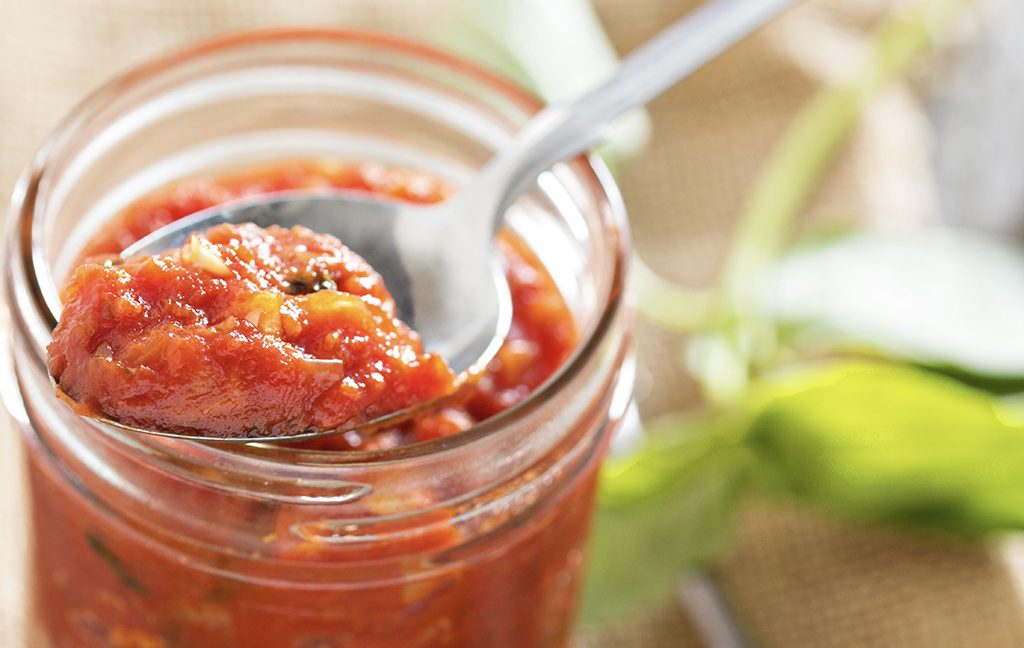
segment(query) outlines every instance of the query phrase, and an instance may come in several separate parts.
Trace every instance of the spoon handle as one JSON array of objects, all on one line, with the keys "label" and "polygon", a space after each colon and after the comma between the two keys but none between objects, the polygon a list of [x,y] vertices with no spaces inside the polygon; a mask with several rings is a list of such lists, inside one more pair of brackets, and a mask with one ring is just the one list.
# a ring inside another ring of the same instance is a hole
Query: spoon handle
[{"label": "spoon handle", "polygon": [[631,109],[645,104],[755,30],[793,2],[793,0],[710,0],[676,22],[626,57],[613,75],[599,86],[573,102],[548,106],[528,122],[511,145],[489,162],[478,177],[474,189],[499,200],[494,211],[496,228],[506,207],[530,186],[538,175],[556,163],[582,151],[600,140],[602,126]]}]

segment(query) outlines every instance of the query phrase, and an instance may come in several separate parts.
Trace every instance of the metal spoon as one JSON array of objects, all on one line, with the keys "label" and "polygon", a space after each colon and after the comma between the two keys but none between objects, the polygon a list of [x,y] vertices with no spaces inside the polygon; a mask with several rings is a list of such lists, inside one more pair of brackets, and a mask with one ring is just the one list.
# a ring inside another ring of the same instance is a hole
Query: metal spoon
[{"label": "metal spoon", "polygon": [[[626,57],[617,71],[603,84],[570,104],[548,106],[531,119],[508,147],[498,152],[459,194],[439,205],[421,206],[344,194],[287,193],[211,208],[164,226],[123,251],[123,257],[155,254],[183,244],[189,235],[222,223],[252,222],[258,225],[300,226],[335,235],[379,271],[397,303],[399,317],[420,334],[426,349],[443,355],[456,373],[480,372],[501,346],[510,326],[511,306],[508,286],[493,250],[492,240],[508,206],[533,185],[536,177],[556,163],[584,150],[601,139],[601,127],[632,108],[645,104],[746,36],[791,4],[793,0],[711,0],[684,17]],[[139,432],[163,433],[155,430],[142,430],[103,418],[107,422]],[[365,425],[381,424],[380,418]]]}]

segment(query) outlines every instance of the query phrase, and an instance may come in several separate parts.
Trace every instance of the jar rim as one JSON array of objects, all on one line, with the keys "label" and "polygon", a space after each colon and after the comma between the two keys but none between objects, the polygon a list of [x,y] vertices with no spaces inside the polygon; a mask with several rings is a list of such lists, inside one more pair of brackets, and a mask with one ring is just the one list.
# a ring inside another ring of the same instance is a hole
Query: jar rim
[{"label": "jar rim", "polygon": [[[25,275],[40,317],[52,324],[56,324],[39,285],[39,259],[33,248],[36,242],[31,234],[38,207],[35,201],[49,161],[48,156],[62,138],[73,133],[81,115],[103,106],[109,95],[116,95],[149,78],[201,57],[246,46],[290,42],[298,39],[367,46],[423,59],[481,83],[529,113],[537,111],[544,105],[520,86],[479,65],[419,42],[390,34],[354,29],[311,27],[282,27],[232,33],[204,40],[138,65],[101,85],[77,104],[42,146],[12,196],[12,220],[20,220],[20,227],[9,231],[19,239],[18,248],[26,265]],[[557,371],[519,403],[454,435],[386,449],[337,451],[295,449],[267,443],[233,444],[228,448],[217,442],[186,441],[153,436],[146,439],[168,451],[178,444],[188,444],[190,460],[204,461],[203,455],[223,459],[226,455],[291,464],[300,456],[316,464],[347,465],[403,461],[428,455],[439,455],[492,436],[549,402],[582,370],[611,326],[624,296],[627,253],[625,208],[609,169],[597,155],[590,153],[579,156],[573,170],[596,187],[603,204],[602,221],[619,240],[611,242],[614,251],[605,294],[599,296],[598,316]],[[134,435],[103,424],[96,424],[112,437],[119,437],[134,445],[140,440],[127,438]]]}]

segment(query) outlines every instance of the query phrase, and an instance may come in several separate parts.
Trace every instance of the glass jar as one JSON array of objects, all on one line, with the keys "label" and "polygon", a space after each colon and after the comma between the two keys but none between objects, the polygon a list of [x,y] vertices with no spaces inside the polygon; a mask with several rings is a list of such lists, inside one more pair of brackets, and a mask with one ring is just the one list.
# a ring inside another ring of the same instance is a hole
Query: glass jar
[{"label": "glass jar", "polygon": [[31,645],[35,647],[202,648],[314,648],[400,646],[532,647],[565,645],[572,626],[599,461],[628,404],[631,387],[631,319],[622,294],[628,247],[623,207],[606,170],[596,158],[581,157],[556,166],[508,214],[508,225],[543,261],[569,305],[581,335],[576,351],[558,372],[520,404],[460,434],[405,447],[369,452],[322,452],[264,445],[227,446],[130,435],[78,417],[56,398],[46,371],[45,350],[60,307],[58,288],[86,240],[127,203],[176,179],[299,157],[371,161],[424,171],[458,185],[539,107],[525,93],[466,63],[425,47],[385,36],[339,31],[290,29],[231,36],[208,42],[134,70],[103,87],[79,105],[40,151],[16,189],[7,226],[5,290],[11,312],[11,341],[4,354],[16,382],[5,396],[27,448],[31,518]]}]

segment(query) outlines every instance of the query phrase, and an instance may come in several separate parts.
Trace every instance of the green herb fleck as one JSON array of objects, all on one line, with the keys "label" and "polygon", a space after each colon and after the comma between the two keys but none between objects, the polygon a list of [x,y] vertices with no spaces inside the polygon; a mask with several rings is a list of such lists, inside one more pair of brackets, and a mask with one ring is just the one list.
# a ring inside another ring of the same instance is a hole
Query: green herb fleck
[{"label": "green herb fleck", "polygon": [[149,593],[148,589],[131,575],[128,572],[120,558],[108,547],[104,541],[94,534],[86,532],[86,537],[91,549],[106,563],[122,582],[126,586],[133,591],[144,595]]}]

